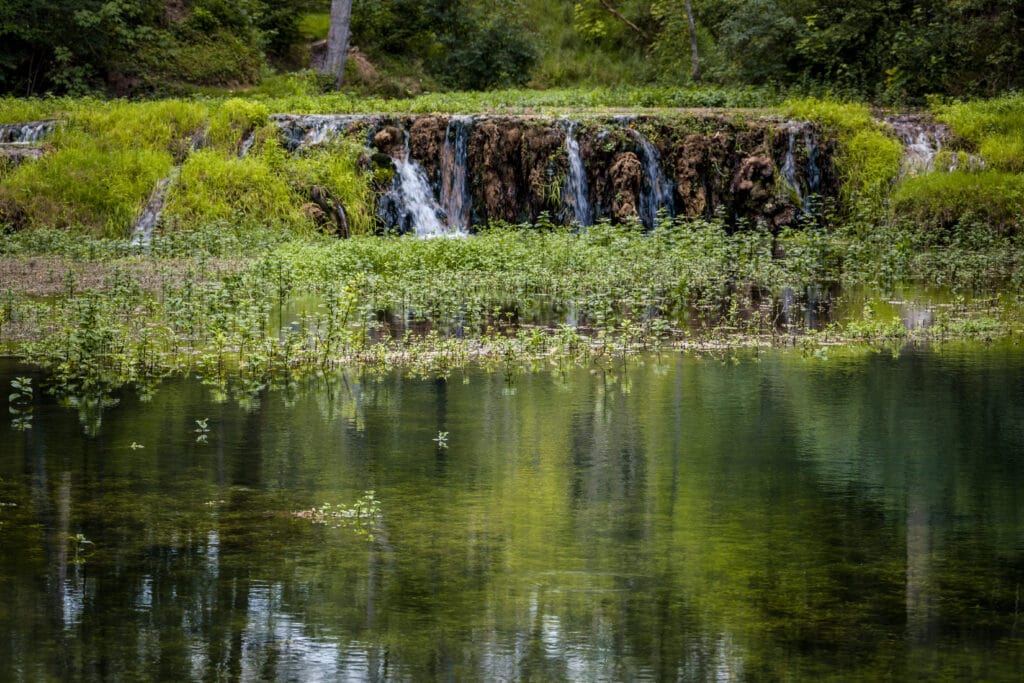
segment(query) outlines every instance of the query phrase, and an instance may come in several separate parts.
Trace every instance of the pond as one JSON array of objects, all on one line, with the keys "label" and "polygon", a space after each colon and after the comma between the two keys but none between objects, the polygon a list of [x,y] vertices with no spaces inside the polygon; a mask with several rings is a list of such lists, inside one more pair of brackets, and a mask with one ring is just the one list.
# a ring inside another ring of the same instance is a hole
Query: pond
[{"label": "pond", "polygon": [[345,373],[303,380],[273,391],[227,391],[190,379],[168,379],[154,391],[120,393],[104,407],[61,405],[39,388],[46,379],[14,364],[0,365],[1,385],[26,374],[36,387],[30,430],[0,424],[0,680],[773,680],[910,678],[1016,680],[1024,666],[1024,620],[1020,617],[1024,562],[1024,349],[1007,344],[882,353],[835,350],[809,357],[793,351],[697,358],[679,354],[639,357],[611,369],[560,369],[516,376],[470,371],[443,381]]}]

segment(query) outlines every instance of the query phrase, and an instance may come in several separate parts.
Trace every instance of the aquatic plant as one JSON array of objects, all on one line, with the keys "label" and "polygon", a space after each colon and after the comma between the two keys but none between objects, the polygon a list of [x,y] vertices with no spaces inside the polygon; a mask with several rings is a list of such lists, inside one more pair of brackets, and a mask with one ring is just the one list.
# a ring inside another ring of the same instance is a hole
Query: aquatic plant
[{"label": "aquatic plant", "polygon": [[9,408],[9,414],[13,416],[11,424],[14,429],[24,431],[31,429],[33,416],[33,401],[34,391],[31,378],[25,377],[16,377],[10,384],[12,391],[8,396]]},{"label": "aquatic plant", "polygon": [[315,524],[328,526],[333,529],[344,528],[350,529],[370,542],[375,541],[375,534],[380,523],[383,515],[380,503],[375,496],[375,490],[367,490],[362,497],[355,501],[351,506],[337,505],[326,502],[321,506],[299,511],[292,512],[291,517],[307,520]]}]

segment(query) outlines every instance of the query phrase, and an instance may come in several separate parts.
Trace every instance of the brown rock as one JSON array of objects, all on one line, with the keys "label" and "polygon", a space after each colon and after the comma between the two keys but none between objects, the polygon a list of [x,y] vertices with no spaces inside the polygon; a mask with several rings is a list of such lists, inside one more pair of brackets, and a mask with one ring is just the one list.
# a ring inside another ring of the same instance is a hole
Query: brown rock
[{"label": "brown rock", "polygon": [[637,216],[643,177],[643,166],[636,154],[632,152],[625,152],[617,156],[610,170],[612,185],[615,192],[612,207],[613,219],[622,220]]},{"label": "brown rock", "polygon": [[383,128],[374,135],[373,140],[373,145],[381,152],[393,158],[403,158],[405,151],[405,137],[403,131],[399,128],[395,126],[388,126]]}]

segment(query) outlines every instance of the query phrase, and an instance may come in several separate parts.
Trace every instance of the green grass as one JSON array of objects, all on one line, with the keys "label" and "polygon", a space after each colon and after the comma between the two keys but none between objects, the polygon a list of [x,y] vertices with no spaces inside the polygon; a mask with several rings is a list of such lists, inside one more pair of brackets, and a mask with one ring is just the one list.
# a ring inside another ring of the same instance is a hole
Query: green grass
[{"label": "green grass", "polygon": [[966,216],[972,214],[988,223],[993,228],[1002,230],[1019,229],[1024,215],[1024,176],[995,170],[977,172],[941,172],[909,178],[902,183],[896,193],[895,202],[897,211],[925,224],[932,224],[938,227],[949,227]]},{"label": "green grass", "polygon": [[[387,98],[371,96],[359,96],[346,92],[321,92],[322,80],[313,72],[301,72],[269,80],[263,84],[245,92],[247,98],[264,103],[270,111],[306,114],[406,113],[415,114],[438,113],[464,114],[493,112],[502,113],[527,113],[540,111],[660,108],[702,108],[706,107],[751,108],[777,105],[781,99],[773,91],[756,88],[687,87],[627,86],[550,89],[542,90],[512,89],[483,92],[449,92],[427,93],[411,98]],[[210,90],[206,93],[212,97],[232,97],[237,95],[220,90]]]},{"label": "green grass", "polygon": [[0,98],[0,124],[9,123],[19,123],[57,118],[64,114],[75,105],[85,101],[68,98],[47,97],[43,98],[16,98],[7,96]]},{"label": "green grass", "polygon": [[949,125],[954,135],[952,153],[965,158],[965,153],[980,154],[985,166],[984,170],[940,172],[906,180],[897,191],[896,206],[898,212],[920,221],[947,228],[972,216],[985,221],[998,231],[1020,230],[1024,224],[1024,94],[1011,94],[999,98],[941,105],[935,111],[938,120]]},{"label": "green grass", "polygon": [[196,103],[175,100],[135,103],[120,101],[101,102],[87,100],[75,102],[64,101],[68,106],[63,116],[65,122],[50,140],[56,151],[37,162],[24,164],[7,175],[0,184],[0,217],[23,227],[53,227],[74,228],[93,235],[126,237],[132,224],[146,203],[157,181],[169,174],[174,163],[185,158],[194,141],[201,138],[208,116],[208,108]]},{"label": "green grass", "polygon": [[27,227],[57,227],[78,229],[96,236],[124,237],[158,181],[169,173],[173,159],[168,152],[150,149],[130,149],[110,150],[87,145],[77,145],[59,151],[35,163],[23,164],[0,185],[0,213],[22,214]]},{"label": "green grass", "polygon": [[1024,94],[1017,93],[998,98],[941,106],[936,109],[937,118],[950,126],[956,137],[971,151],[979,152],[989,168],[1016,173],[1024,173]]}]

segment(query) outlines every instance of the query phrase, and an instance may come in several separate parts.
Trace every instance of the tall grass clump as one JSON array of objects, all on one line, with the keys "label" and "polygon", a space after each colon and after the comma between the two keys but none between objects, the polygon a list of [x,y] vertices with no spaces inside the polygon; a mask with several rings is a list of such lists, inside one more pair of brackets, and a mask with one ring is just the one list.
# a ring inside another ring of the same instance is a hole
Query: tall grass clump
[{"label": "tall grass clump", "polygon": [[70,116],[66,130],[55,135],[55,143],[59,149],[77,145],[76,133],[82,133],[82,143],[106,150],[147,149],[168,151],[180,162],[194,144],[202,139],[209,114],[207,108],[201,104],[179,100],[163,100],[151,102],[131,103],[123,101],[114,101],[76,108]]},{"label": "tall grass clump", "polygon": [[176,229],[184,229],[220,221],[259,222],[297,227],[305,223],[300,206],[284,177],[279,174],[260,155],[251,155],[245,158],[224,155],[213,149],[204,149],[193,153],[183,165],[178,179],[170,191],[164,216],[167,226]]},{"label": "tall grass clump", "polygon": [[234,98],[223,102],[211,115],[209,128],[206,137],[207,144],[216,149],[231,153],[238,153],[246,138],[260,128],[267,125],[269,121],[269,110],[263,103]]},{"label": "tall grass clump", "polygon": [[790,118],[815,121],[837,136],[839,143],[836,164],[842,179],[842,191],[847,202],[855,199],[880,201],[889,194],[899,173],[903,150],[902,144],[885,131],[884,126],[875,120],[866,105],[811,98],[796,100],[788,100],[782,106],[783,113]]}]

